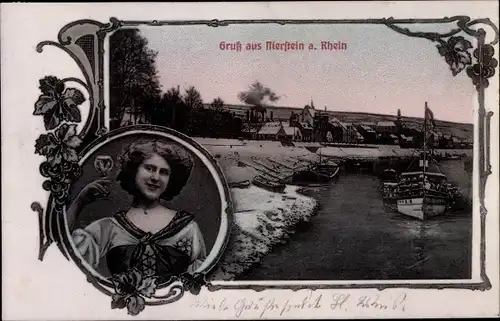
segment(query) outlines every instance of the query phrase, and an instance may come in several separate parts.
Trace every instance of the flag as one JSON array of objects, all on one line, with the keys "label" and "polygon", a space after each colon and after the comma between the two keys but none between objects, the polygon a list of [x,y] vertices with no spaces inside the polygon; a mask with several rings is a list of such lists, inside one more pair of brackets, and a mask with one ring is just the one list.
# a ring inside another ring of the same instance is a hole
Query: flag
[{"label": "flag", "polygon": [[432,128],[436,127],[434,120],[434,115],[432,111],[426,105],[425,110],[425,121],[427,126]]},{"label": "flag", "polygon": [[424,160],[422,159],[420,159],[419,162],[419,167],[424,167],[428,168],[429,166],[429,161],[427,160],[425,160],[425,165],[424,163]]}]

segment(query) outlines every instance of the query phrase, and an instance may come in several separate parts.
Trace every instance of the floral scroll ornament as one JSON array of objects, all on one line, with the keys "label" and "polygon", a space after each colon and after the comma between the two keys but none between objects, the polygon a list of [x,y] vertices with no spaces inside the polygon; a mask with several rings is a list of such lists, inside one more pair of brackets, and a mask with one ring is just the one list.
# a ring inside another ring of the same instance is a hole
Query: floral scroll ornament
[{"label": "floral scroll ornament", "polygon": [[35,104],[35,108],[34,115],[43,115],[46,130],[51,130],[55,128],[63,121],[74,122],[78,123],[81,122],[81,114],[77,106],[81,104],[85,101],[84,95],[77,89],[73,88],[65,88],[64,82],[53,76],[49,76],[40,80],[40,89],[42,93]]},{"label": "floral scroll ornament", "polygon": [[[45,128],[53,131],[40,135],[35,144],[35,153],[46,157],[46,160],[40,166],[40,171],[43,177],[50,178],[44,182],[42,186],[46,191],[51,191],[56,205],[54,209],[57,212],[61,211],[67,199],[70,184],[80,176],[82,171],[78,163],[79,160],[77,150],[83,140],[77,134],[76,123],[81,122],[81,114],[78,106],[86,100],[83,95],[77,88],[65,88],[64,80],[61,80],[53,76],[48,76],[40,80],[40,89],[42,92],[35,104],[34,115],[43,116]],[[66,122],[74,122],[70,125]]]},{"label": "floral scroll ornament", "polygon": [[437,45],[437,48],[441,56],[445,58],[446,63],[450,66],[453,76],[455,76],[472,63],[471,55],[468,50],[472,48],[471,43],[462,36],[456,37],[451,37],[446,41],[440,40],[440,44]]},{"label": "floral scroll ornament", "polygon": [[189,291],[193,294],[196,295],[200,293],[202,287],[204,286],[208,286],[209,285],[206,281],[204,276],[202,273],[198,273],[192,274],[186,272],[180,275],[180,279],[183,285],[185,291]]},{"label": "floral scroll ornament", "polygon": [[126,307],[128,311],[128,314],[135,316],[145,309],[145,305],[146,303],[145,298],[151,298],[155,293],[157,286],[157,278],[153,276],[144,276],[135,268],[123,273],[113,276],[112,280],[116,293],[112,295],[111,309],[122,309]]},{"label": "floral scroll ornament", "polygon": [[[41,175],[49,179],[44,181],[42,186],[46,191],[50,191],[54,203],[53,207],[46,210],[56,215],[62,215],[64,206],[67,200],[70,187],[72,183],[82,175],[82,169],[78,163],[79,161],[78,151],[83,141],[77,132],[77,123],[81,122],[81,114],[78,106],[86,100],[83,95],[77,88],[65,88],[64,82],[76,79],[70,78],[61,80],[53,76],[47,76],[39,81],[41,94],[35,104],[33,114],[37,116],[43,116],[45,128],[48,132],[40,135],[35,143],[35,153],[47,158],[40,166]],[[152,298],[158,287],[156,276],[144,276],[135,268],[124,273],[115,275],[111,279],[115,293],[111,295],[112,299],[111,305],[112,309],[122,309],[126,307],[129,314],[135,316],[145,309],[146,298]],[[203,274],[194,274],[185,273],[178,277],[174,277],[171,281],[181,281],[183,290],[197,295],[200,291],[202,286],[206,284]],[[43,244],[44,235],[41,229],[40,240],[40,259],[52,241]],[[39,203],[33,203],[32,208],[39,213],[41,225],[42,223],[43,211]]]},{"label": "floral scroll ornament", "polygon": [[[437,43],[437,48],[440,55],[444,57],[452,72],[453,76],[455,76],[465,69],[469,77],[472,78],[473,84],[479,87],[486,88],[489,84],[487,78],[494,76],[498,61],[493,57],[494,53],[494,49],[492,45],[498,43],[498,29],[487,19],[480,19],[471,21],[469,17],[463,16],[455,16],[457,17],[445,18],[446,22],[456,22],[458,27],[446,33],[425,32],[411,31],[407,28],[403,28],[395,25],[392,18],[386,20],[386,25],[393,30],[399,33],[412,37],[424,38]],[[462,32],[478,39],[484,31],[471,29],[472,25],[483,23],[493,28],[495,32],[495,40],[490,44],[480,43],[471,56],[471,51],[473,47],[470,41],[461,36],[456,35]],[[474,65],[472,56],[476,59]]]}]

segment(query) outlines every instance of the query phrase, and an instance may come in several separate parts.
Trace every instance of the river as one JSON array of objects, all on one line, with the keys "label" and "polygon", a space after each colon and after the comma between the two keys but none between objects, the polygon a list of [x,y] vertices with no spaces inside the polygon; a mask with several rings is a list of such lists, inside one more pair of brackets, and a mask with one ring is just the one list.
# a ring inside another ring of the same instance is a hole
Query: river
[{"label": "river", "polygon": [[[307,188],[304,193],[317,199],[321,205],[319,211],[309,222],[300,224],[287,243],[278,247],[264,258],[260,265],[254,267],[237,279],[244,280],[362,280],[401,279],[460,279],[471,278],[471,236],[472,220],[470,208],[452,211],[428,221],[419,221],[399,214],[385,207],[378,190],[379,179],[371,174],[349,173],[343,171],[337,179],[327,186]],[[460,171],[465,174],[462,161],[446,161],[441,167],[446,174]],[[465,175],[454,175],[455,181],[463,192],[469,190],[471,180]]]}]

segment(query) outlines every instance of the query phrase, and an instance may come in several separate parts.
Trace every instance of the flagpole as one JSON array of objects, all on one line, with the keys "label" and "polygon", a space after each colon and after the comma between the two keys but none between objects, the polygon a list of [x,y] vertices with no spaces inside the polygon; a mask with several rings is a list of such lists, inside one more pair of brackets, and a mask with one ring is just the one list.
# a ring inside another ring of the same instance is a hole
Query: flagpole
[{"label": "flagpole", "polygon": [[426,148],[427,140],[426,142],[427,136],[427,111],[428,107],[427,102],[425,102],[424,121],[424,144],[423,149],[424,153],[423,158],[423,177],[425,177],[426,169]]}]

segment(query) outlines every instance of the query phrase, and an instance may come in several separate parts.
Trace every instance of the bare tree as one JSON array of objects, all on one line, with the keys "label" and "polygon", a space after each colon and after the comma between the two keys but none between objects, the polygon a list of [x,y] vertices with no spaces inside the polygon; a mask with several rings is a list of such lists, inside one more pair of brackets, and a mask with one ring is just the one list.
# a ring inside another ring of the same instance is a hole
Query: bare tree
[{"label": "bare tree", "polygon": [[219,97],[217,97],[217,98],[213,100],[210,106],[212,110],[216,111],[217,112],[222,112],[224,107],[224,101]]},{"label": "bare tree", "polygon": [[161,87],[159,83],[155,62],[157,53],[147,47],[148,43],[147,39],[141,36],[138,29],[124,29],[118,31],[110,37],[110,115],[119,125],[126,111],[134,118],[134,122],[141,118],[142,114],[146,111],[142,108],[145,102],[159,99],[161,92]]}]

